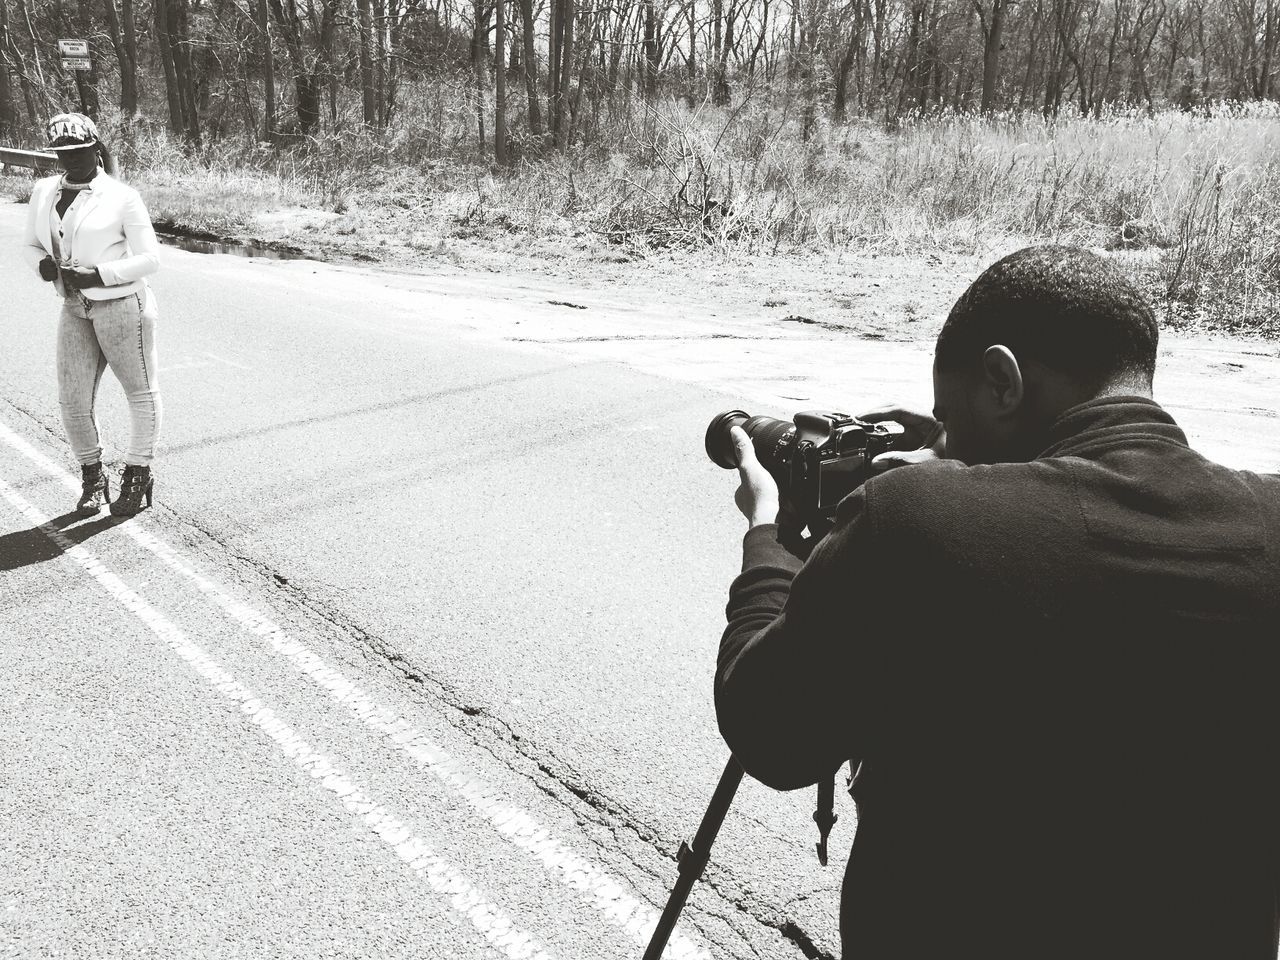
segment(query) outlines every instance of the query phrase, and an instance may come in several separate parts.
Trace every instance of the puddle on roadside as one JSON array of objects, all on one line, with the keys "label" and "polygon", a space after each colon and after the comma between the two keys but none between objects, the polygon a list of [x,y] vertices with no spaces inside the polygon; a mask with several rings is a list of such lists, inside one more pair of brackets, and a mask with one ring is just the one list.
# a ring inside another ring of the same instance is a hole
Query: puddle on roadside
[{"label": "puddle on roadside", "polygon": [[250,258],[254,257],[275,260],[316,259],[303,254],[247,244],[214,241],[157,233],[158,239],[164,244],[191,252],[205,254],[223,254]]}]

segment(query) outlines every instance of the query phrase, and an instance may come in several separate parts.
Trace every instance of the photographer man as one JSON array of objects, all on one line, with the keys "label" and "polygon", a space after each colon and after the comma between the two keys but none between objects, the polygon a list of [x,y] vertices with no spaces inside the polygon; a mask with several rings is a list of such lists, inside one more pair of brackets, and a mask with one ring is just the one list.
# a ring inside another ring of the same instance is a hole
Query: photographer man
[{"label": "photographer man", "polygon": [[853,789],[860,819],[843,889],[841,927],[845,958],[1074,958],[1275,960],[1280,862],[1280,727],[1274,688],[1280,680],[1280,478],[1224,469],[1194,453],[1172,418],[1151,397],[1158,334],[1151,309],[1112,266],[1085,250],[1048,246],[1023,249],[988,268],[955,304],[936,343],[933,418],[885,410],[866,419],[896,419],[933,447],[897,459],[923,460],[877,475],[841,503],[835,526],[802,564],[778,543],[792,540],[775,522],[785,502],[742,430],[734,428],[742,482],[735,499],[749,522],[742,573],[732,587],[714,691],[721,732],[746,772],[778,790],[811,786],[849,760],[862,764]]}]

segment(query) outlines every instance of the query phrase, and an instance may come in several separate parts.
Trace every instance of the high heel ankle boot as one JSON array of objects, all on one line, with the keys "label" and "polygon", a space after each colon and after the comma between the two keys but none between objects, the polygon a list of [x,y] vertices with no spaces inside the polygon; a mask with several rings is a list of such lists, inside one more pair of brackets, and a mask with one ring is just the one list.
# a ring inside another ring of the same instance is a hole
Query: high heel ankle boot
[{"label": "high heel ankle boot", "polygon": [[108,477],[102,468],[102,463],[82,465],[82,494],[74,509],[79,516],[87,517],[95,514],[110,501]]},{"label": "high heel ankle boot", "polygon": [[121,478],[119,496],[110,505],[110,513],[114,516],[133,516],[142,509],[142,498],[146,498],[146,504],[149,508],[152,504],[154,480],[149,466],[125,465]]}]

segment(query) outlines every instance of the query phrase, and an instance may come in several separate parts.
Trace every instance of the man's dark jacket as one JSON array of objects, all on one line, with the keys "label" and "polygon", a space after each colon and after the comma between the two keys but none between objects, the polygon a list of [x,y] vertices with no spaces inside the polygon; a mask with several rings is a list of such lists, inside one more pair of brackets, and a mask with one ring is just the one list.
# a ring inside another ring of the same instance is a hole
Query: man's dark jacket
[{"label": "man's dark jacket", "polygon": [[1229,470],[1194,453],[1174,421],[1151,400],[1101,399],[1071,409],[1054,425],[1047,450],[1031,463],[969,467],[946,461],[903,467],[875,478],[841,504],[837,525],[802,566],[779,546],[775,526],[756,527],[746,535],[744,569],[732,588],[716,683],[717,712],[724,737],[749,774],[781,790],[811,785],[849,758],[864,764],[854,791],[860,820],[844,885],[841,924],[845,958],[1016,958],[1276,960],[1280,814],[1280,478]]}]

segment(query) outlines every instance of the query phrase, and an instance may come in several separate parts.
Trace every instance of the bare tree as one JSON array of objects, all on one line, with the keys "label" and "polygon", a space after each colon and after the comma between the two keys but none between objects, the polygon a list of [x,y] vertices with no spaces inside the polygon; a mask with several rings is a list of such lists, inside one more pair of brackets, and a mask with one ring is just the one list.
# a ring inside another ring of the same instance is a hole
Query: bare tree
[{"label": "bare tree", "polygon": [[528,124],[530,133],[536,138],[542,138],[542,123],[538,92],[537,67],[538,62],[535,45],[535,22],[533,10],[533,0],[519,0],[520,6],[524,56],[522,62],[522,67],[525,79],[528,108]]},{"label": "bare tree", "polygon": [[569,136],[567,113],[570,85],[573,69],[575,4],[574,0],[556,0],[560,9],[562,34],[559,45],[559,62],[557,66],[557,75],[558,87],[556,95],[552,125],[553,141],[555,148],[562,150],[567,146]]},{"label": "bare tree", "polygon": [[509,162],[507,143],[508,134],[506,116],[506,79],[507,67],[505,54],[506,36],[505,0],[496,0],[496,17],[495,54],[494,58],[496,79],[495,102],[494,133],[495,142],[494,147],[495,160],[499,165],[506,166]]},{"label": "bare tree", "polygon": [[373,62],[373,38],[374,30],[370,0],[356,0],[358,23],[358,57],[361,81],[363,121],[366,126],[371,128],[378,123],[379,110],[375,88]]},{"label": "bare tree", "polygon": [[989,0],[989,6],[984,7],[982,0],[973,0],[973,5],[979,18],[983,41],[983,72],[981,102],[982,113],[990,113],[995,106],[1000,64],[1000,53],[1002,49],[1006,8],[1010,0]]},{"label": "bare tree", "polygon": [[133,20],[131,0],[125,0],[127,31],[122,30],[121,18],[117,11],[114,0],[103,0],[103,11],[119,69],[121,90],[119,101],[122,115],[131,120],[136,117],[138,109],[137,76],[137,46]]},{"label": "bare tree", "polygon": [[[322,82],[329,71],[333,50],[337,0],[320,0],[320,11],[316,11],[314,5],[309,5],[307,22],[302,20],[295,0],[267,0],[275,23],[279,28],[290,58],[295,90],[295,113],[300,134],[307,135],[313,131],[320,119],[320,94]],[[157,3],[166,2],[174,3],[179,0],[156,0]]]},{"label": "bare tree", "polygon": [[17,127],[18,119],[13,103],[10,76],[11,68],[11,44],[8,23],[7,0],[0,0],[0,137],[12,136]]},{"label": "bare tree", "polygon": [[474,13],[471,46],[471,58],[474,106],[476,117],[479,153],[483,159],[486,151],[486,142],[484,96],[487,85],[485,58],[487,50],[487,13],[484,8],[484,0],[474,0]]},{"label": "bare tree", "polygon": [[276,108],[274,53],[270,28],[270,19],[266,0],[254,0],[254,16],[259,38],[262,63],[264,114],[264,137],[267,142],[275,143],[278,131]]}]

